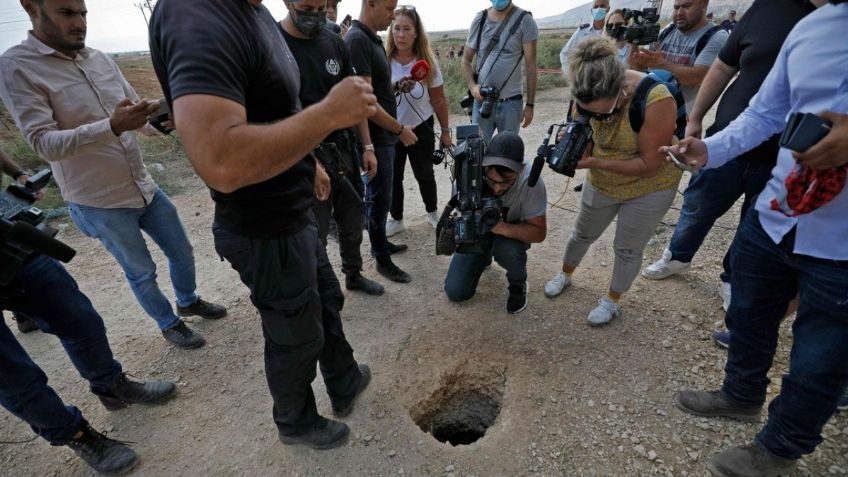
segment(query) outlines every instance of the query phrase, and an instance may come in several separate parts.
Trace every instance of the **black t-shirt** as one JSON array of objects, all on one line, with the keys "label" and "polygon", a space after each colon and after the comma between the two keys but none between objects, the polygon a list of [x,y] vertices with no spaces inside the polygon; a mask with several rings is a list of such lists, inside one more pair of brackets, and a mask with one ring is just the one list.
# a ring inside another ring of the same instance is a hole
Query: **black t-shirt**
[{"label": "black t-shirt", "polygon": [[[751,99],[757,92],[774,64],[785,39],[798,21],[816,8],[806,0],[756,0],[734,28],[719,54],[719,59],[726,64],[739,69],[738,76],[725,92],[717,108],[715,123],[707,131],[707,135],[711,135],[723,129],[746,109]],[[776,163],[779,136],[775,135],[763,144],[739,157],[751,159],[757,158]]]},{"label": "black t-shirt", "polygon": [[289,34],[281,27],[286,41],[299,66],[301,87],[300,98],[303,106],[307,107],[324,99],[332,88],[345,78],[354,74],[349,54],[346,45],[340,36],[325,29],[316,39],[300,39]]},{"label": "black t-shirt", "polygon": [[[397,106],[391,83],[391,70],[382,41],[379,37],[358,21],[354,20],[344,39],[348,49],[354,70],[357,75],[370,77],[373,89],[379,104],[388,114],[395,118],[397,117]],[[398,139],[394,131],[387,131],[369,120],[369,129],[372,141],[376,145],[393,145],[397,143]]]},{"label": "black t-shirt", "polygon": [[[245,0],[159,0],[150,22],[150,50],[155,71],[169,102],[184,95],[205,94],[226,98],[244,105],[249,123],[269,123],[289,117],[302,109],[298,96],[300,85],[298,68],[276,21],[264,6],[253,7]],[[293,234],[305,225],[314,200],[315,161],[306,159],[301,161],[285,172],[265,181],[228,193],[210,190],[216,204],[215,219],[225,229],[241,235],[259,238],[272,238]],[[253,158],[243,157],[246,163]]]}]

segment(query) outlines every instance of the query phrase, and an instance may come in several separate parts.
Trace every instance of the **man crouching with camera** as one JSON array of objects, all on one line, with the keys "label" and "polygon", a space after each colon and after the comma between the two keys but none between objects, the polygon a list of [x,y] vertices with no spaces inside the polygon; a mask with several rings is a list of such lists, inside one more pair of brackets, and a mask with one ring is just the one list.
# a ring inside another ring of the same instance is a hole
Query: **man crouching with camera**
[{"label": "man crouching with camera", "polygon": [[486,192],[500,200],[501,208],[500,220],[480,240],[478,250],[466,254],[460,247],[453,257],[445,281],[445,291],[448,299],[457,303],[474,297],[481,273],[491,264],[492,258],[506,270],[509,294],[506,306],[507,313],[514,314],[523,311],[527,305],[527,251],[532,243],[540,243],[545,239],[547,231],[546,216],[547,199],[545,187],[541,180],[534,188],[527,185],[530,169],[524,162],[524,145],[522,139],[514,132],[502,132],[494,137],[486,150],[482,160],[483,176]]}]

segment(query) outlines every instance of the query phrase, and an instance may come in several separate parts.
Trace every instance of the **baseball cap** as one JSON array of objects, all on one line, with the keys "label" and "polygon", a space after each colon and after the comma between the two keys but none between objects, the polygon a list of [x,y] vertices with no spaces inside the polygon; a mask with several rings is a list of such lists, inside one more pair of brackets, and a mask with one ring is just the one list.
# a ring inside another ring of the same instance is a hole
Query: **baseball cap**
[{"label": "baseball cap", "polygon": [[499,165],[516,172],[520,171],[524,161],[524,145],[523,141],[519,135],[513,132],[505,131],[497,134],[490,142],[484,154],[482,165],[485,167]]}]

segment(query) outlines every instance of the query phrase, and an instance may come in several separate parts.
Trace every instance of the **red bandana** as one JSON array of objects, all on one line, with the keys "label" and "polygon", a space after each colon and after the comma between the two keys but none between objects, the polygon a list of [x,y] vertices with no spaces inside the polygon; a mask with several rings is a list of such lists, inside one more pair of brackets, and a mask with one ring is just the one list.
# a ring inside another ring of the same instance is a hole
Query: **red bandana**
[{"label": "red bandana", "polygon": [[785,182],[787,193],[784,203],[790,207],[788,211],[777,198],[773,199],[770,204],[772,210],[778,210],[790,217],[794,217],[811,212],[826,204],[839,194],[845,185],[848,167],[844,166],[825,170],[815,170],[803,165],[796,165],[787,178]]}]

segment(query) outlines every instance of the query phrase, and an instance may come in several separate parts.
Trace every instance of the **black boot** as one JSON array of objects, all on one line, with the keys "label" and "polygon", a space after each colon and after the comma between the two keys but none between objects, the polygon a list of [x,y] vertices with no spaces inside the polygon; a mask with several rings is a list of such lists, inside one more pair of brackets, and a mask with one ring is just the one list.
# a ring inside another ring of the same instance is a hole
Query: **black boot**
[{"label": "black boot", "polygon": [[358,272],[346,276],[345,285],[347,290],[356,291],[361,291],[369,295],[379,296],[384,293],[384,287],[378,283],[364,277],[360,272]]},{"label": "black boot", "polygon": [[13,312],[13,316],[16,322],[18,330],[22,333],[28,333],[39,329],[37,323],[29,316],[23,313],[17,312]]},{"label": "black boot", "polygon": [[205,343],[204,338],[192,330],[181,320],[175,326],[162,331],[164,338],[178,347],[184,349],[192,349],[202,347]]},{"label": "black boot", "polygon": [[226,316],[227,312],[226,308],[220,305],[205,301],[198,297],[198,300],[194,303],[188,306],[184,307],[177,306],[177,311],[180,316],[199,316],[205,319],[219,319]]},{"label": "black boot", "polygon": [[304,445],[316,449],[328,449],[340,446],[346,441],[350,430],[346,424],[319,416],[318,421],[311,427],[307,430],[295,435],[285,435],[280,434],[279,438],[282,443],[288,445]]},{"label": "black boot", "polygon": [[332,403],[333,414],[337,417],[347,417],[352,412],[355,402],[359,396],[369,384],[371,379],[371,372],[369,366],[360,363],[358,366],[360,373],[360,381],[354,394],[342,402]]},{"label": "black boot", "polygon": [[127,445],[109,438],[90,427],[91,426],[84,420],[79,435],[66,444],[70,448],[93,469],[100,473],[112,475],[123,474],[130,471],[139,461],[139,456]]},{"label": "black boot", "polygon": [[411,281],[410,275],[405,272],[394,264],[389,256],[386,256],[378,259],[376,270],[382,275],[392,281],[400,283],[407,283]]},{"label": "black boot", "polygon": [[100,400],[107,410],[112,411],[128,407],[131,404],[157,404],[165,401],[175,395],[177,389],[174,383],[161,380],[156,380],[144,383],[131,381],[123,373],[110,387],[107,392],[92,391]]}]

